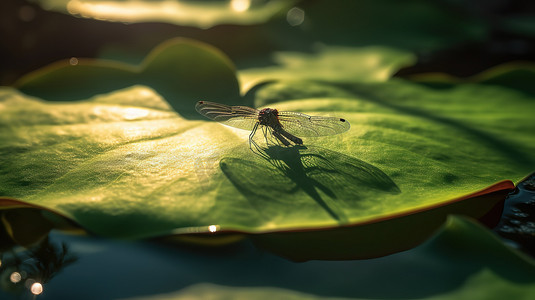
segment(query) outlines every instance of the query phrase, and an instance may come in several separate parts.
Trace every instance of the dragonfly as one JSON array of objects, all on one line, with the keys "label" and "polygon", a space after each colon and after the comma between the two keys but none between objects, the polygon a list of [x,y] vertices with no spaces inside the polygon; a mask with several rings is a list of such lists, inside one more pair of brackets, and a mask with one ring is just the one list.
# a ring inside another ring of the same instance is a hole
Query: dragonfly
[{"label": "dragonfly", "polygon": [[298,145],[304,144],[300,137],[312,137],[327,136],[342,133],[350,129],[350,124],[346,119],[335,117],[311,116],[301,113],[296,112],[278,111],[277,109],[269,108],[257,109],[245,106],[233,106],[207,101],[198,101],[195,107],[198,112],[207,118],[232,127],[251,131],[249,138],[249,146],[254,145],[256,149],[258,147],[253,138],[260,127],[265,139],[268,144],[268,136],[271,136],[285,146]]}]

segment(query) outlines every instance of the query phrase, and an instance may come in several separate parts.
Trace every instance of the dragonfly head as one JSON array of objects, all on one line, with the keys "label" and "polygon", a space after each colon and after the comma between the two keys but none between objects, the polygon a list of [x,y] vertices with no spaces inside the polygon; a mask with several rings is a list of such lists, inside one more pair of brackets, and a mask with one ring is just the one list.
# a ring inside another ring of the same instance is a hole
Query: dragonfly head
[{"label": "dragonfly head", "polygon": [[280,123],[278,119],[278,109],[265,108],[261,110],[260,111],[258,117],[259,123],[262,125],[270,126],[271,127],[275,127],[280,126]]}]

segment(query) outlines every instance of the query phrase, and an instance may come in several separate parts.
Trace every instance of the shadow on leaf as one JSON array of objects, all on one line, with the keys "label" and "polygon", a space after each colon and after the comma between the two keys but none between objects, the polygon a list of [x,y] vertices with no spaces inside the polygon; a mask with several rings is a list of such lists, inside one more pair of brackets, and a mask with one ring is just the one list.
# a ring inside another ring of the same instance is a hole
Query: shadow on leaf
[{"label": "shadow on leaf", "polygon": [[[276,216],[281,217],[285,214],[307,209],[320,208],[333,219],[342,224],[349,222],[344,209],[358,205],[359,200],[382,193],[398,194],[400,190],[391,178],[375,166],[353,157],[323,148],[298,146],[291,147],[269,146],[264,152],[249,159],[230,157],[223,158],[220,162],[220,166],[223,172],[232,183],[264,217],[271,219]],[[298,193],[304,193],[309,197],[298,197]]]}]

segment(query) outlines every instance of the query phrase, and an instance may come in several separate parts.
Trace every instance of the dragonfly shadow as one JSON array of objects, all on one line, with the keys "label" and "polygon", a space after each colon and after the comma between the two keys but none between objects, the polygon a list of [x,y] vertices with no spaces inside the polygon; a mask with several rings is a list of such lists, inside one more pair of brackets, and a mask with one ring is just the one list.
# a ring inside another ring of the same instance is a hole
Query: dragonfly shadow
[{"label": "dragonfly shadow", "polygon": [[270,146],[250,159],[227,157],[220,161],[220,166],[223,172],[232,183],[249,201],[259,212],[263,216],[269,219],[287,217],[298,213],[311,214],[326,214],[331,218],[342,224],[349,222],[346,211],[355,208],[362,199],[377,197],[378,193],[400,193],[399,189],[392,179],[378,168],[370,164],[356,158],[323,148],[299,146],[288,147],[276,146]]}]

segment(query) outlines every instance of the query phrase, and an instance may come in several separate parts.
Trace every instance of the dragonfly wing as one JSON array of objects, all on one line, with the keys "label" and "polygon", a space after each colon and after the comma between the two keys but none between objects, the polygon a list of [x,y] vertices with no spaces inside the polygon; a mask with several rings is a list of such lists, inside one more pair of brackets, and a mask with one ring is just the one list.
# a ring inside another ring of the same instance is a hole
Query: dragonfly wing
[{"label": "dragonfly wing", "polygon": [[350,126],[349,122],[345,119],[334,117],[312,116],[295,112],[279,112],[278,118],[283,128],[290,133],[297,136],[312,137],[333,135],[341,133],[349,130]]},{"label": "dragonfly wing", "polygon": [[208,118],[226,125],[247,130],[252,130],[258,121],[258,115],[259,111],[253,108],[242,106],[232,106],[206,101],[198,101],[195,107],[200,114]]}]

